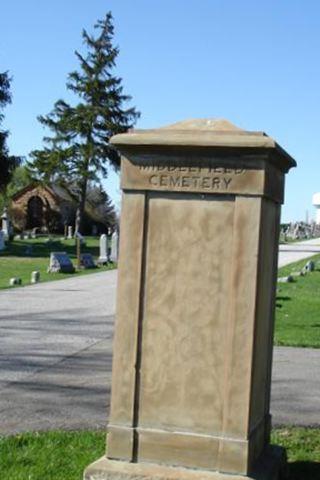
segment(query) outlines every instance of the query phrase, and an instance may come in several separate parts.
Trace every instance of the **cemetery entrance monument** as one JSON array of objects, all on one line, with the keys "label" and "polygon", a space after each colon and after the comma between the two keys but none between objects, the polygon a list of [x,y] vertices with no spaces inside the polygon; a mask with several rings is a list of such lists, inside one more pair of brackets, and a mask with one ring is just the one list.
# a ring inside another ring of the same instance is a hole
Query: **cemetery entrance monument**
[{"label": "cemetery entrance monument", "polygon": [[112,142],[122,153],[121,181],[123,193],[119,261],[116,327],[114,345],[111,410],[108,428],[107,455],[86,468],[85,480],[122,479],[148,479],[233,480],[255,479],[274,480],[282,478],[286,453],[279,447],[270,446],[270,387],[280,206],[283,201],[284,175],[296,163],[276,142],[262,132],[246,132],[223,120],[193,120],[154,130],[137,130],[113,137]]}]

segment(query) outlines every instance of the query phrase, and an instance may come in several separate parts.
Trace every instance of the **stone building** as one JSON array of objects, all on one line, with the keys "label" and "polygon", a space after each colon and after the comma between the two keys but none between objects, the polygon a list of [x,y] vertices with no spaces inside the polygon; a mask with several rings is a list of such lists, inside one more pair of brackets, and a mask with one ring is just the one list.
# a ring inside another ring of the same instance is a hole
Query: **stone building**
[{"label": "stone building", "polygon": [[[41,232],[62,233],[66,225],[74,225],[77,205],[77,200],[75,195],[72,190],[60,185],[53,184],[49,185],[38,184],[34,183],[27,186],[18,192],[13,196],[10,211],[12,223],[15,230],[20,231],[32,230],[36,228]],[[113,225],[115,221],[115,216],[114,211],[108,216],[104,215],[103,209],[96,208],[96,206],[88,200],[85,207],[84,226],[84,230],[82,233],[88,234],[105,232],[107,228]]]}]

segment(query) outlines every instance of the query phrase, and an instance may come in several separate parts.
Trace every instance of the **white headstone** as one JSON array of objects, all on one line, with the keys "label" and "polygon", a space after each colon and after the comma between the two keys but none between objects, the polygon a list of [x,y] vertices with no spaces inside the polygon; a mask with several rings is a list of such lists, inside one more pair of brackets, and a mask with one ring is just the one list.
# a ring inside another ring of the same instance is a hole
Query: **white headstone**
[{"label": "white headstone", "polygon": [[0,251],[4,250],[5,248],[5,234],[1,229],[0,231]]},{"label": "white headstone", "polygon": [[5,238],[8,238],[10,234],[10,221],[7,208],[5,206],[3,213],[1,217],[2,223],[2,231],[4,232]]},{"label": "white headstone", "polygon": [[118,234],[116,230],[112,235],[111,240],[111,249],[110,260],[113,262],[117,262],[118,260]]},{"label": "white headstone", "polygon": [[40,272],[38,271],[33,271],[31,274],[31,282],[32,284],[37,283],[40,281]]},{"label": "white headstone", "polygon": [[100,237],[100,245],[99,243],[100,249],[98,263],[101,264],[107,263],[108,262],[107,247],[107,236],[106,234],[102,234]]},{"label": "white headstone", "polygon": [[69,257],[66,252],[51,252],[50,257],[50,262],[48,270],[49,273],[73,273],[74,271],[74,267]]},{"label": "white headstone", "polygon": [[70,224],[70,226],[68,226],[68,237],[66,238],[71,239],[73,238],[73,228]]},{"label": "white headstone", "polygon": [[21,285],[22,283],[22,282],[21,278],[17,277],[12,277],[9,282],[9,285],[12,286],[17,285]]}]

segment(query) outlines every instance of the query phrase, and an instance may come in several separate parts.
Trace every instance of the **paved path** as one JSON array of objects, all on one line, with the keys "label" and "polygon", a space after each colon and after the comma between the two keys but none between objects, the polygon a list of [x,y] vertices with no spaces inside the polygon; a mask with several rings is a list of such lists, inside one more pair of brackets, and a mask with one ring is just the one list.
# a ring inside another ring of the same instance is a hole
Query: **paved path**
[{"label": "paved path", "polygon": [[281,267],[296,261],[300,260],[305,259],[318,253],[320,253],[320,238],[316,238],[318,239],[314,239],[302,242],[282,245],[280,245],[279,250],[279,255],[278,266]]},{"label": "paved path", "polygon": [[111,347],[115,301],[116,271],[110,271],[62,280],[16,289],[0,291],[0,432],[15,432],[29,430],[56,428],[99,428],[105,426],[109,401],[111,362]]},{"label": "paved path", "polygon": [[[111,378],[111,349],[115,303],[116,271],[109,271],[16,289],[0,291],[0,432],[11,433],[29,430],[95,428],[105,428],[109,406]],[[320,350],[289,348],[275,348],[272,399],[272,411],[275,424],[288,423],[306,425],[319,423],[320,400],[318,393],[320,389]],[[284,252],[280,252],[280,264],[283,260]],[[311,253],[299,250],[299,255]],[[296,251],[296,243],[291,249]]]}]

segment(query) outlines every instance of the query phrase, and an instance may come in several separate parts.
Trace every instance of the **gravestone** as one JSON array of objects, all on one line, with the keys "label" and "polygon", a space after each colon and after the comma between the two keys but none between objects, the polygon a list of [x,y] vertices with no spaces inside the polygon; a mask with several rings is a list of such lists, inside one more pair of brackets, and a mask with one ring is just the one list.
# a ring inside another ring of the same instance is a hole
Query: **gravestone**
[{"label": "gravestone", "polygon": [[73,228],[72,226],[68,226],[68,234],[67,238],[70,239],[74,238],[73,237]]},{"label": "gravestone", "polygon": [[31,234],[31,238],[36,239],[38,234],[40,230],[39,227],[35,227],[34,229],[33,227]]},{"label": "gravestone", "polygon": [[5,234],[1,229],[0,231],[0,251],[4,250],[5,248]]},{"label": "gravestone", "polygon": [[95,268],[97,267],[91,254],[89,253],[82,253],[80,256],[80,264],[82,268],[89,269]]},{"label": "gravestone", "polygon": [[108,239],[106,234],[102,234],[100,237],[99,248],[100,249],[99,253],[98,264],[103,264],[101,265],[108,263],[107,249],[108,243]]},{"label": "gravestone", "polygon": [[11,231],[11,227],[9,215],[8,210],[5,206],[3,213],[1,217],[1,222],[2,228],[1,228],[4,234],[6,240],[7,239],[10,237]]},{"label": "gravestone", "polygon": [[118,260],[118,235],[117,231],[114,231],[111,237],[111,245],[110,258],[111,262],[112,262],[116,263]]},{"label": "gravestone", "polygon": [[311,260],[307,262],[304,268],[309,272],[313,272],[315,269],[315,263]]},{"label": "gravestone", "polygon": [[10,287],[11,286],[20,285],[22,284],[22,282],[21,278],[17,277],[12,277],[9,282]]},{"label": "gravestone", "polygon": [[[279,277],[277,280],[278,283],[290,283],[294,282],[294,278],[292,277],[296,276],[291,274],[290,275],[283,277]],[[301,272],[300,271],[299,276],[301,276]]]},{"label": "gravestone", "polygon": [[73,265],[69,257],[66,252],[51,252],[50,257],[50,262],[48,270],[49,273],[73,273],[75,270]]},{"label": "gravestone", "polygon": [[139,479],[239,480],[250,479],[279,480],[285,464],[284,449],[270,445],[270,389],[280,210],[283,201],[284,175],[296,163],[276,142],[262,132],[246,132],[223,120],[198,120],[184,122],[158,130],[134,131],[113,137],[110,142],[121,152],[121,185],[123,190],[115,339],[114,343],[111,408],[108,430],[108,454],[89,466],[83,475],[86,480]]},{"label": "gravestone", "polygon": [[38,271],[33,271],[31,274],[31,283],[34,284],[40,282],[40,272]]}]

